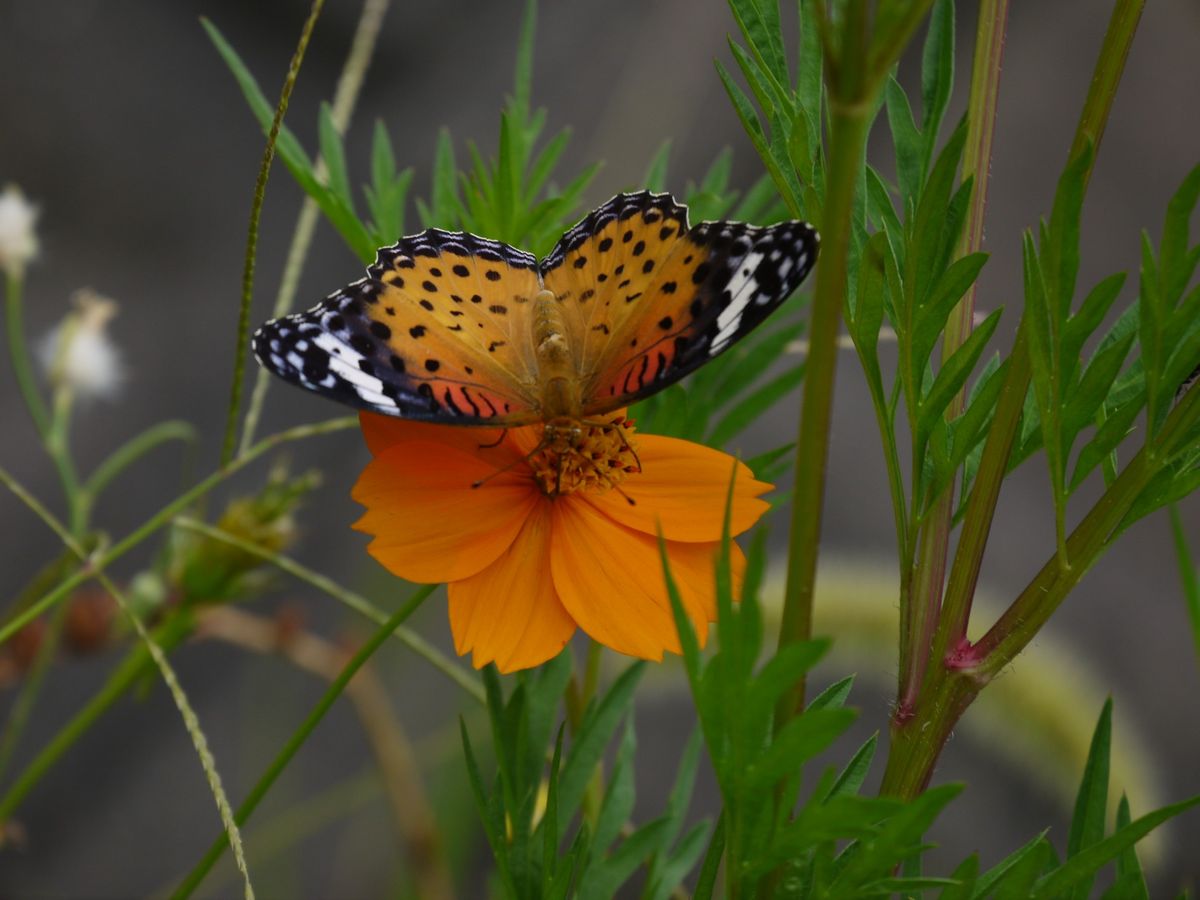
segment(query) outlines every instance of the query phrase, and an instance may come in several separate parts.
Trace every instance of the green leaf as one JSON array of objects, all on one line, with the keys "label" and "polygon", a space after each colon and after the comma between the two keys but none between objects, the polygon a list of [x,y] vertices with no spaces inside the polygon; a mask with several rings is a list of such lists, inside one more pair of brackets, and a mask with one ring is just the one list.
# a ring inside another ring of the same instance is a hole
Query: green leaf
[{"label": "green leaf", "polygon": [[1094,155],[1090,141],[1068,164],[1059,179],[1047,233],[1047,240],[1042,247],[1042,260],[1054,322],[1065,322],[1069,311],[1079,265],[1079,245],[1080,223],[1087,178]]},{"label": "green leaf", "polygon": [[957,192],[954,188],[966,138],[966,122],[964,118],[946,143],[933,166],[920,197],[913,220],[910,247],[907,253],[905,282],[917,305],[921,305],[926,294],[931,293],[939,275],[946,270],[962,227],[965,208],[970,198],[969,180],[962,183]]},{"label": "green leaf", "polygon": [[634,753],[636,745],[632,717],[629,717],[614,762],[609,782],[595,824],[589,852],[592,857],[598,857],[607,852],[632,814],[635,800],[635,781]]},{"label": "green leaf", "polygon": [[543,836],[542,858],[541,862],[542,874],[542,896],[549,896],[555,878],[558,861],[558,780],[562,751],[565,723],[559,727],[555,742],[548,784],[546,809],[540,824]]},{"label": "green leaf", "polygon": [[660,192],[666,190],[667,180],[667,171],[671,145],[670,138],[665,138],[660,144],[658,149],[648,165],[642,182],[648,190]]},{"label": "green leaf", "polygon": [[1032,894],[1033,898],[1055,898],[1064,896],[1079,884],[1088,883],[1102,866],[1119,856],[1164,822],[1200,804],[1200,795],[1184,801],[1161,808],[1134,821],[1107,838],[1081,851],[1052,872],[1039,880]]},{"label": "green leaf", "polygon": [[735,408],[723,416],[708,436],[706,442],[713,446],[722,446],[736,436],[789,393],[797,388],[803,380],[805,366],[802,362],[771,379],[740,401]]},{"label": "green leaf", "polygon": [[333,120],[331,109],[328,103],[322,103],[319,116],[319,142],[322,159],[328,171],[327,182],[329,187],[348,209],[353,212],[354,204],[341,136]]},{"label": "green leaf", "polygon": [[781,648],[762,668],[750,683],[744,703],[745,718],[750,722],[769,721],[777,702],[783,694],[792,689],[799,680],[815,666],[828,650],[830,642],[823,640],[812,640],[790,644]]},{"label": "green leaf", "polygon": [[849,795],[856,795],[861,788],[869,771],[877,745],[878,737],[877,732],[860,746],[839,774],[822,799],[827,801],[835,797]]},{"label": "green leaf", "polygon": [[[1109,767],[1111,748],[1111,724],[1112,702],[1110,697],[1105,703],[1096,726],[1085,765],[1084,773],[1077,795],[1068,841],[1067,858],[1075,857],[1083,850],[1099,842],[1104,837],[1108,798]],[[1075,886],[1073,896],[1079,900],[1085,900],[1091,894],[1092,878],[1087,878]]]},{"label": "green leaf", "polygon": [[[1116,864],[1117,882],[1110,891],[1113,900],[1149,900],[1149,895],[1143,872],[1136,851],[1136,845],[1128,848],[1117,857]],[[1130,806],[1127,798],[1123,793],[1118,806],[1114,830],[1121,831],[1131,823]],[[1121,890],[1117,890],[1119,884]]]},{"label": "green leaf", "polygon": [[977,854],[973,854],[958,865],[951,876],[955,884],[947,886],[939,895],[939,900],[970,900],[978,877],[979,869],[979,860]]},{"label": "green leaf", "polygon": [[522,21],[517,47],[514,81],[514,90],[511,107],[519,121],[523,121],[529,113],[531,106],[533,49],[536,32],[537,0],[527,0]]},{"label": "green leaf", "polygon": [[1045,832],[1043,832],[1002,860],[982,875],[978,877],[974,891],[970,896],[975,900],[992,896],[995,888],[1011,878],[1019,879],[1014,873],[1025,871],[1029,866],[1028,861],[1031,856],[1039,861],[1033,866],[1034,870],[1029,877],[1029,886],[1041,874],[1045,865],[1043,854],[1049,847],[1045,838]]},{"label": "green leaf", "polygon": [[571,129],[563,129],[551,139],[539,153],[530,167],[530,172],[524,188],[523,203],[527,206],[533,205],[537,197],[545,185],[566,147],[571,136]]},{"label": "green leaf", "polygon": [[917,434],[918,445],[923,443],[932,432],[937,420],[942,417],[950,402],[966,382],[995,331],[1002,311],[998,309],[989,315],[969,336],[940,368],[929,390],[919,403]]},{"label": "green leaf", "polygon": [[855,679],[855,675],[848,675],[831,684],[810,700],[806,707],[807,710],[841,708],[848,697]]},{"label": "green leaf", "polygon": [[764,788],[797,770],[802,764],[824,750],[849,727],[858,714],[849,708],[807,711],[790,720],[776,736],[769,748],[746,770],[746,784],[751,790]]},{"label": "green leaf", "polygon": [[608,859],[592,867],[579,886],[579,900],[608,900],[616,895],[618,889],[629,879],[640,864],[659,847],[666,829],[666,820],[658,819],[643,826],[630,835]]},{"label": "green leaf", "polygon": [[912,352],[914,365],[923,368],[929,360],[938,338],[945,329],[948,318],[977,279],[988,258],[988,253],[976,252],[954,261],[938,278],[928,301],[916,309],[912,340]]},{"label": "green leaf", "polygon": [[955,30],[954,0],[937,0],[930,14],[928,30],[922,53],[922,131],[925,145],[923,167],[927,169],[952,91],[954,78]]},{"label": "green leaf", "polygon": [[1191,170],[1169,202],[1165,216],[1160,254],[1162,272],[1168,303],[1173,305],[1185,289],[1200,258],[1193,249],[1189,253],[1189,221],[1200,197],[1200,165]]},{"label": "green leaf", "polygon": [[497,803],[489,802],[476,759],[471,744],[464,719],[460,716],[460,734],[464,752],[464,757],[473,794],[480,817],[502,881],[511,896],[517,896],[517,890],[509,867],[507,855],[507,844],[504,834],[504,809]]},{"label": "green leaf", "polygon": [[923,159],[925,149],[920,130],[916,126],[907,95],[895,77],[889,77],[884,90],[885,108],[892,137],[896,162],[897,177],[902,205],[916,204],[920,195],[925,174]]},{"label": "green leaf", "polygon": [[1173,505],[1170,510],[1170,519],[1174,549],[1194,644],[1198,659],[1200,659],[1200,569],[1193,561],[1182,519],[1178,507]]},{"label": "green leaf", "polygon": [[715,829],[709,842],[693,894],[693,900],[711,900],[725,847],[725,815],[723,811],[717,821]]},{"label": "green leaf", "polygon": [[454,228],[460,223],[458,184],[458,173],[452,139],[448,130],[444,128],[439,131],[434,157],[432,177],[432,187],[428,214],[424,223],[426,227]]},{"label": "green leaf", "polygon": [[705,841],[708,836],[709,826],[708,822],[699,822],[689,830],[680,842],[679,846],[668,858],[666,864],[662,867],[660,879],[656,888],[650,895],[651,900],[667,900],[680,886],[705,848]]},{"label": "green leaf", "polygon": [[1095,286],[1082,303],[1078,312],[1068,320],[1063,330],[1062,343],[1062,357],[1064,365],[1063,379],[1067,382],[1071,381],[1074,367],[1079,359],[1084,343],[1101,324],[1126,281],[1126,273],[1117,273],[1104,279]]},{"label": "green leaf", "polygon": [[739,27],[754,53],[757,61],[761,63],[767,73],[780,86],[788,84],[790,80],[783,46],[778,4],[775,0],[767,0],[761,3],[757,0],[729,0],[730,9]]},{"label": "green leaf", "polygon": [[1089,361],[1074,389],[1069,392],[1065,400],[1062,422],[1064,453],[1068,453],[1077,434],[1087,425],[1094,420],[1097,412],[1108,396],[1111,388],[1137,335],[1130,333],[1123,340],[1098,349]]},{"label": "green leaf", "polygon": [[636,685],[644,670],[644,663],[638,662],[629,666],[616,680],[600,701],[586,713],[570,749],[562,770],[560,801],[560,812],[565,820],[575,813],[596,766],[600,761],[611,737],[631,706]]},{"label": "green leaf", "polygon": [[1043,836],[1034,843],[1027,854],[1018,859],[996,884],[994,893],[989,895],[982,892],[979,887],[983,882],[982,878],[977,885],[977,897],[990,896],[997,900],[1027,900],[1032,897],[1033,886],[1044,871],[1053,866],[1054,850]]}]

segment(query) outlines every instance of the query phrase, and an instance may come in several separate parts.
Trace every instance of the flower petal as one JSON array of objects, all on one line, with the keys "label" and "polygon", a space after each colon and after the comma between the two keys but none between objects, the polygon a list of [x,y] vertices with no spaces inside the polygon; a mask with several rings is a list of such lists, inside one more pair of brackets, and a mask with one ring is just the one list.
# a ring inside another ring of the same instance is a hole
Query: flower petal
[{"label": "flower petal", "polygon": [[394,445],[416,440],[441,443],[474,455],[485,456],[493,466],[498,467],[511,461],[514,455],[509,449],[507,436],[501,428],[467,427],[423,423],[364,411],[359,414],[360,424],[366,444],[373,456],[378,456]]},{"label": "flower petal", "polygon": [[[611,520],[588,503],[577,501],[574,495],[555,501],[550,559],[554,585],[567,612],[592,638],[620,652],[648,659],[661,659],[664,649],[678,653],[680,649],[656,538]],[[682,600],[702,646],[707,636],[707,623],[715,618],[714,560],[718,542],[667,543],[667,554]],[[732,547],[735,590],[739,590],[745,560],[740,550]]]},{"label": "flower petal", "polygon": [[[352,491],[352,497],[368,510],[352,527],[375,536],[367,550],[391,572],[408,580],[427,583],[461,580],[477,573],[495,561],[511,544],[540,497],[527,470],[498,472],[494,463],[443,442],[412,440],[392,446],[369,462]],[[491,475],[486,484],[474,489],[471,484]]]},{"label": "flower petal", "polygon": [[550,501],[543,501],[536,505],[510,547],[493,563],[477,574],[448,586],[450,619],[457,652],[461,655],[473,649],[472,663],[477,669],[494,661],[502,674],[535,666],[557,655],[575,632],[576,625],[559,600],[549,573],[551,518]]},{"label": "flower petal", "polygon": [[589,492],[585,498],[604,514],[626,526],[656,537],[660,528],[668,541],[707,542],[720,540],[729,488],[735,465],[737,470],[731,515],[731,534],[736,535],[748,530],[769,507],[768,502],[756,498],[773,487],[755,479],[749,468],[729,455],[695,443],[668,437],[640,434],[635,443],[643,471],[629,474],[621,483],[621,490],[636,502],[632,504],[617,491]]}]

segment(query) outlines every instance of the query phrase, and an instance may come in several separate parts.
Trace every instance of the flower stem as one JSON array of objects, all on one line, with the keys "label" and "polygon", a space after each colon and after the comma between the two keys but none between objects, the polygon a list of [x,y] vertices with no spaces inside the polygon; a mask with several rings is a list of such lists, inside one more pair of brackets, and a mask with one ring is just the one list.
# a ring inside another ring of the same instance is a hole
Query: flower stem
[{"label": "flower stem", "polygon": [[201,481],[162,508],[134,531],[105,551],[90,555],[81,568],[35,602],[11,617],[0,629],[0,644],[4,643],[18,630],[68,595],[71,591],[148,538],[196,500],[265,453],[284,443],[355,427],[359,424],[356,416],[348,416],[284,430],[260,441],[246,453]]},{"label": "flower stem", "polygon": [[50,416],[45,403],[38,390],[24,335],[22,296],[23,280],[10,272],[6,279],[6,325],[10,357],[19,388],[28,410],[40,437],[45,440],[50,428]]},{"label": "flower stem", "polygon": [[[972,194],[966,223],[956,254],[959,258],[981,249],[1009,0],[983,0],[979,13],[968,107],[967,133],[962,164],[962,176],[972,178]],[[901,633],[901,681],[896,713],[901,719],[910,713],[925,674],[943,601],[943,592],[955,501],[953,483],[926,514],[920,533],[917,568],[913,574],[906,604],[911,627]],[[976,285],[972,284],[946,324],[941,360],[946,361],[963,343],[972,331]],[[952,400],[945,415],[947,420],[955,419],[965,408],[966,385]]]},{"label": "flower stem", "polygon": [[[390,0],[366,0],[332,101],[330,115],[337,131],[342,134],[348,124],[356,103],[368,65],[373,54]],[[306,257],[318,222],[319,208],[312,198],[306,196],[296,223],[276,296],[272,318],[278,318],[288,313],[293,303]],[[246,452],[252,444],[270,381],[266,369],[258,368],[249,406],[243,424],[238,454]],[[324,179],[327,167],[324,159],[318,159],[314,173],[318,180]]]},{"label": "flower stem", "polygon": [[287,73],[282,91],[268,135],[256,181],[248,226],[242,280],[242,289],[235,346],[233,378],[220,464],[227,465],[233,459],[244,378],[250,311],[253,294],[258,227],[265,196],[266,186],[275,151],[276,142],[311,35],[324,4],[324,0],[313,0],[308,17],[305,22]]},{"label": "flower stem", "polygon": [[[410,597],[372,636],[354,655],[256,783],[236,811],[235,820],[239,827],[244,825],[290,761],[344,690],[351,679],[400,624],[406,621],[435,589],[438,585],[426,585],[417,589]],[[172,900],[182,900],[192,894],[215,862],[219,859],[228,843],[226,835],[222,835],[216,839],[207,852],[172,895]]]},{"label": "flower stem", "polygon": [[[1119,484],[1130,491],[1140,480],[1141,453],[1106,492],[1088,517],[1065,542],[1071,565],[1063,566],[1059,551],[986,636],[987,645],[969,646],[966,641],[966,630],[983,555],[1031,375],[1028,347],[1023,318],[1007,364],[1008,369],[967,507],[960,536],[933,639],[931,662],[913,704],[892,722],[890,753],[880,793],[912,798],[927,785],[940,752],[956,722],[988,680],[1024,647],[1107,544],[1080,537],[1083,526],[1100,529],[1098,507],[1135,498],[1114,494]],[[1089,143],[1098,149],[1145,0],[1116,0],[1071,150],[1070,160]],[[1050,587],[1055,596],[1034,595]],[[1109,525],[1108,538],[1120,517]]]}]

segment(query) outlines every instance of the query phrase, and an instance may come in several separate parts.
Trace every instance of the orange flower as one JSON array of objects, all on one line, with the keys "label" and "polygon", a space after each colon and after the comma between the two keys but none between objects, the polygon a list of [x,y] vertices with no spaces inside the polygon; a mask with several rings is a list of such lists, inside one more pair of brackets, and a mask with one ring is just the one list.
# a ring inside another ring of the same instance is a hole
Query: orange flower
[{"label": "orange flower", "polygon": [[[448,584],[450,620],[458,653],[472,652],[476,668],[493,661],[503,673],[531,667],[558,655],[578,626],[597,641],[630,656],[660,660],[664,650],[680,651],[662,568],[657,535],[661,527],[675,581],[701,642],[716,614],[713,560],[718,549],[733,459],[724,453],[678,439],[649,435],[633,437],[632,426],[586,428],[582,443],[561,453],[540,445],[542,425],[501,430],[428,425],[363,412],[359,417],[372,458],[351,493],[368,510],[353,527],[374,536],[367,550],[388,570],[411,582]],[[738,462],[730,528],[734,535],[749,529],[769,506],[759,496],[771,488]],[[736,546],[732,547],[735,584],[739,583],[746,560]]]}]

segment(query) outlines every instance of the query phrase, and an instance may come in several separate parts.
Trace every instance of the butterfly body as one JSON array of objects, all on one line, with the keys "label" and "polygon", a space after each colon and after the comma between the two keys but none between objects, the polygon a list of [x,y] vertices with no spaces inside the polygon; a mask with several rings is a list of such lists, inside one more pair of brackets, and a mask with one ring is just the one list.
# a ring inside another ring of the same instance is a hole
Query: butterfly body
[{"label": "butterfly body", "polygon": [[547,422],[556,440],[568,440],[573,430],[668,386],[729,347],[760,322],[796,289],[816,260],[819,238],[810,225],[795,221],[764,227],[728,222],[688,224],[686,210],[668,194],[619,194],[568,230],[544,261],[505,244],[466,233],[430,229],[381,250],[367,277],[331,295],[312,309],[268,322],[255,333],[252,346],[261,364],[283,379],[358,408],[433,423],[510,427]]}]

